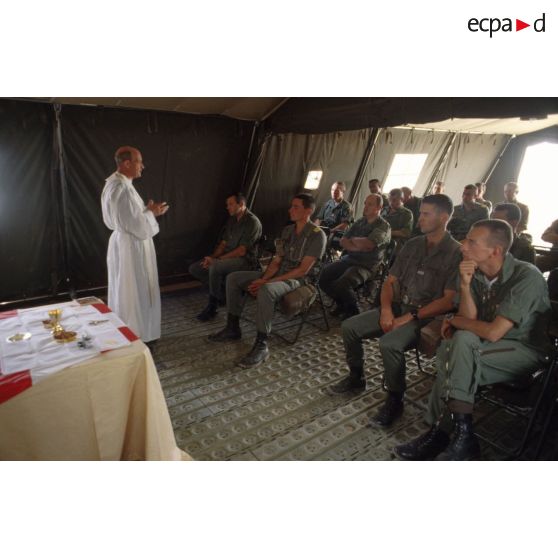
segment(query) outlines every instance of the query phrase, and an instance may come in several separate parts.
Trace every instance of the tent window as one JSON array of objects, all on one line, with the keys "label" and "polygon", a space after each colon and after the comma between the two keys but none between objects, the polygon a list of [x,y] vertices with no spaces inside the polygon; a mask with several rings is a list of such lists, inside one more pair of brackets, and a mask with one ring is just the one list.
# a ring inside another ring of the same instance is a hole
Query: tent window
[{"label": "tent window", "polygon": [[303,189],[310,190],[314,190],[318,189],[323,173],[323,171],[319,170],[313,170],[308,173],[306,181]]},{"label": "tent window", "polygon": [[519,187],[517,198],[520,202],[524,203],[530,208],[528,227],[528,232],[533,236],[533,244],[543,246],[551,246],[542,240],[541,235],[558,217],[554,200],[556,199],[556,185],[558,178],[558,173],[556,163],[558,159],[558,143],[544,142],[527,147],[517,182]]},{"label": "tent window", "polygon": [[388,176],[385,182],[383,190],[386,192],[394,188],[408,187],[412,190],[416,184],[421,171],[427,158],[428,154],[395,154],[394,158],[389,171]]}]

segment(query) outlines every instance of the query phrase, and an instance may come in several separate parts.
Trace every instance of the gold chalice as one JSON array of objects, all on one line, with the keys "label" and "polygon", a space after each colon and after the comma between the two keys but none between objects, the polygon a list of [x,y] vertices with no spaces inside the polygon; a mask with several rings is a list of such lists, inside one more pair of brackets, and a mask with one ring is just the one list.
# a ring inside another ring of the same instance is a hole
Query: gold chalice
[{"label": "gold chalice", "polygon": [[64,331],[62,326],[60,325],[60,321],[62,313],[62,309],[53,309],[47,312],[50,319],[51,327],[53,334],[60,333]]}]

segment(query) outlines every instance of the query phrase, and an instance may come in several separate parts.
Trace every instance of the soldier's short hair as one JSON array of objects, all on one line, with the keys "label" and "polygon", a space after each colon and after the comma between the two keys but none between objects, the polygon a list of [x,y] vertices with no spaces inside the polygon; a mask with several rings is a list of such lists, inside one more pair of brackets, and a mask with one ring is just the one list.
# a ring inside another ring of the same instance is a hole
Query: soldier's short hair
[{"label": "soldier's short hair", "polygon": [[246,204],[247,199],[245,195],[241,192],[237,192],[230,195],[227,197],[231,197],[235,198],[236,203],[239,204],[243,203]]},{"label": "soldier's short hair", "polygon": [[474,229],[482,227],[489,231],[489,235],[488,242],[491,247],[496,245],[501,247],[504,255],[508,253],[513,241],[513,231],[510,225],[505,221],[497,219],[493,219],[491,220],[482,220],[478,221],[472,225],[471,229]]},{"label": "soldier's short hair", "polygon": [[469,184],[464,187],[464,190],[474,190],[476,194],[477,190],[477,186],[476,188],[475,184]]},{"label": "soldier's short hair", "polygon": [[392,196],[401,198],[403,197],[403,193],[401,188],[393,188],[389,193],[390,198]]},{"label": "soldier's short hair", "polygon": [[422,203],[426,203],[435,206],[438,213],[446,213],[450,218],[453,213],[453,203],[451,199],[448,195],[442,194],[432,194],[427,196],[422,199]]},{"label": "soldier's short hair", "polygon": [[335,185],[343,192],[347,191],[346,190],[346,184],[342,181],[337,181],[333,184]]},{"label": "soldier's short hair", "polygon": [[507,218],[511,221],[515,221],[520,222],[522,215],[521,208],[514,204],[502,202],[497,204],[493,209],[493,211],[505,211]]},{"label": "soldier's short hair", "polygon": [[294,196],[293,195],[293,199],[299,199],[303,202],[303,207],[307,209],[310,208],[314,210],[316,206],[316,203],[314,197],[310,194],[305,193],[301,193]]}]

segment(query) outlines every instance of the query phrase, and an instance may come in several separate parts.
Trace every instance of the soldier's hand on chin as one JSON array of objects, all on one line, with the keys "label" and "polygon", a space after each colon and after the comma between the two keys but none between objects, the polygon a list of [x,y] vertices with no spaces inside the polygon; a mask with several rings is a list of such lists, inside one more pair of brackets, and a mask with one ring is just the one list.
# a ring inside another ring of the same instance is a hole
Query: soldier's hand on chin
[{"label": "soldier's hand on chin", "polygon": [[462,286],[469,286],[471,282],[472,278],[477,267],[477,263],[472,260],[464,260],[459,264],[460,277]]}]

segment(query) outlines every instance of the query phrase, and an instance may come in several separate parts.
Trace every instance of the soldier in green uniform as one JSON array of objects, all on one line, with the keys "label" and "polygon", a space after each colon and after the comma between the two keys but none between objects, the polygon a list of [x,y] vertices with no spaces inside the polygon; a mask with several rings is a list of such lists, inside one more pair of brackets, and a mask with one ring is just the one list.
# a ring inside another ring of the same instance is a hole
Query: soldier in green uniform
[{"label": "soldier in green uniform", "polygon": [[315,221],[318,226],[327,227],[331,232],[342,231],[346,230],[351,220],[352,209],[350,203],[344,199],[344,194],[346,190],[346,186],[344,182],[335,182],[331,188],[331,199],[326,202],[319,212]]},{"label": "soldier in green uniform", "polygon": [[379,194],[371,194],[365,199],[363,217],[357,221],[346,231],[341,241],[341,246],[344,250],[341,259],[325,266],[321,273],[319,285],[322,290],[336,302],[337,307],[331,314],[338,316],[349,317],[359,313],[354,289],[372,277],[379,263],[382,259],[386,248],[390,241],[390,225],[380,215],[383,200]]},{"label": "soldier in green uniform", "polygon": [[500,203],[495,206],[491,216],[492,219],[498,219],[506,221],[512,227],[513,235],[513,241],[509,251],[516,259],[530,263],[535,265],[536,253],[535,249],[532,245],[530,235],[523,233],[517,233],[517,229],[518,225],[521,220],[521,210],[517,205],[509,203]]},{"label": "soldier in green uniform", "polygon": [[411,188],[407,187],[402,187],[401,190],[403,194],[403,198],[404,206],[408,209],[413,213],[413,228],[411,236],[416,236],[421,234],[420,229],[418,222],[420,213],[420,205],[422,201],[422,198],[413,195]]},{"label": "soldier in green uniform", "polygon": [[389,210],[385,213],[384,218],[390,225],[392,238],[396,241],[397,245],[396,251],[399,251],[401,247],[411,235],[413,227],[413,215],[412,211],[404,206],[402,189],[396,188],[390,191],[389,198]]},{"label": "soldier in green uniform", "polygon": [[509,381],[534,371],[550,357],[551,345],[546,333],[550,314],[550,305],[546,283],[540,271],[533,265],[517,260],[508,253],[513,237],[511,226],[500,220],[479,221],[473,226],[462,246],[463,260],[460,265],[459,306],[457,314],[447,316],[442,327],[443,341],[437,353],[437,377],[430,395],[426,420],[432,426],[429,431],[411,442],[396,447],[394,451],[401,459],[427,459],[464,460],[480,457],[479,443],[473,433],[472,416],[475,393],[479,385]]},{"label": "soldier in green uniform", "polygon": [[389,200],[386,194],[382,193],[382,186],[379,179],[374,178],[370,180],[368,185],[370,194],[378,194],[382,196],[383,202],[383,211],[387,211],[389,207]]},{"label": "soldier in green uniform", "polygon": [[309,219],[315,209],[314,198],[308,194],[298,194],[292,199],[289,211],[290,219],[295,223],[283,228],[280,240],[276,241],[278,251],[272,261],[264,272],[252,271],[241,271],[230,274],[227,278],[227,326],[217,333],[209,336],[209,340],[219,342],[241,339],[240,321],[247,294],[257,298],[256,323],[257,335],[253,349],[237,364],[242,367],[254,366],[266,360],[269,355],[267,340],[271,331],[275,305],[283,296],[304,284],[306,276],[313,266],[322,256],[325,250],[326,238],[324,232]]},{"label": "soldier in green uniform", "polygon": [[552,243],[552,247],[548,253],[537,256],[536,263],[537,266],[542,272],[551,271],[558,268],[558,220],[555,220],[543,233],[541,237],[544,242]]},{"label": "soldier in green uniform", "polygon": [[235,271],[255,269],[257,265],[256,258],[256,244],[262,233],[262,226],[258,218],[247,208],[245,195],[238,193],[227,197],[226,204],[229,218],[217,245],[212,254],[190,265],[189,272],[192,276],[209,286],[209,297],[208,306],[196,317],[201,321],[206,321],[215,317],[219,303],[224,303],[224,295],[225,281],[228,274]]},{"label": "soldier in green uniform", "polygon": [[493,208],[491,201],[484,199],[484,195],[486,191],[486,184],[483,182],[475,183],[476,190],[476,195],[475,199],[476,203],[483,205],[488,208],[489,213],[491,213]]},{"label": "soldier in green uniform", "polygon": [[405,376],[406,372],[405,351],[414,346],[419,330],[436,316],[444,314],[453,308],[456,291],[457,271],[461,256],[459,243],[447,233],[446,226],[451,216],[453,205],[449,197],[442,194],[425,196],[421,205],[419,221],[423,235],[409,240],[398,255],[382,288],[380,307],[345,320],[342,325],[342,333],[350,375],[331,388],[334,393],[363,390],[366,386],[362,339],[380,336],[379,345],[385,370],[385,382],[388,392],[385,403],[373,419],[374,423],[381,426],[390,426],[403,412],[403,395],[406,388]]},{"label": "soldier in green uniform", "polygon": [[527,230],[529,217],[529,209],[527,205],[522,203],[517,200],[517,194],[519,191],[518,184],[514,182],[508,182],[504,187],[504,194],[505,202],[512,203],[516,205],[520,208],[521,212],[521,220],[519,224],[517,230],[519,234]]},{"label": "soldier in green uniform", "polygon": [[462,197],[463,203],[455,207],[452,219],[448,225],[448,229],[452,235],[456,240],[461,241],[465,238],[470,228],[475,222],[489,218],[489,212],[486,206],[476,203],[475,200],[477,190],[474,184],[465,185]]}]

